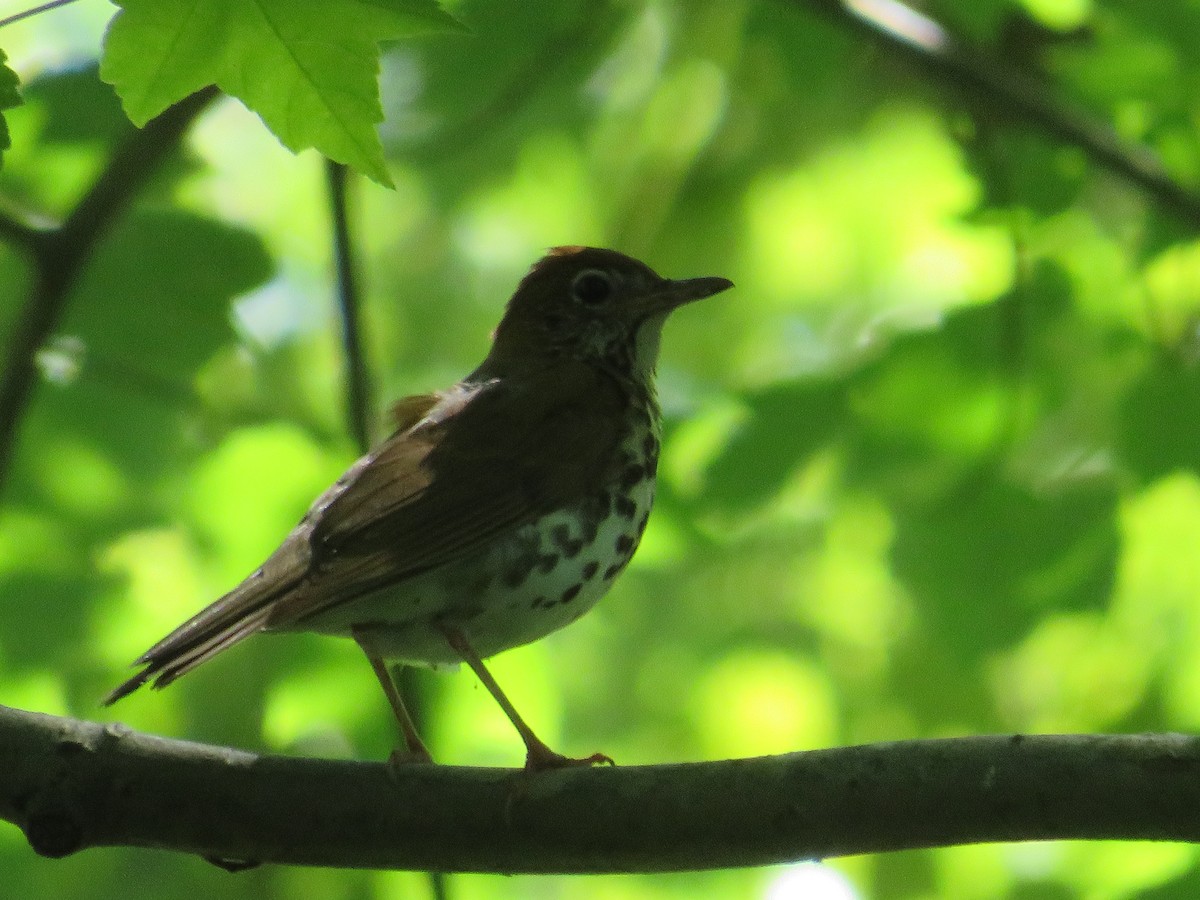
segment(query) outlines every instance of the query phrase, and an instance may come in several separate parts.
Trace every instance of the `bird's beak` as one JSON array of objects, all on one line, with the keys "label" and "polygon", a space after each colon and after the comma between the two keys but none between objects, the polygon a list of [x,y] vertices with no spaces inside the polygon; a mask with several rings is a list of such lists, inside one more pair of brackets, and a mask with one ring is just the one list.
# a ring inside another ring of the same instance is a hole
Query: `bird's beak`
[{"label": "bird's beak", "polygon": [[723,277],[702,277],[693,279],[673,280],[665,280],[644,300],[647,314],[666,313],[688,303],[714,295],[733,287],[733,282]]}]

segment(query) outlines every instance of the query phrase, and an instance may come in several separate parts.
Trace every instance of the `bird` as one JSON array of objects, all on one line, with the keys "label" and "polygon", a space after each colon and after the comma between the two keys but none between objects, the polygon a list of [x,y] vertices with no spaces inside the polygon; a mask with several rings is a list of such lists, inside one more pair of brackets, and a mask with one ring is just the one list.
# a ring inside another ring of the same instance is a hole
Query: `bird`
[{"label": "bird", "polygon": [[674,309],[733,287],[725,277],[667,280],[638,260],[611,249],[567,245],[550,249],[522,278],[494,333],[490,352],[475,370],[447,390],[404,398],[392,408],[394,431],[321,494],[282,544],[245,580],[152,646],[134,662],[142,670],[112,690],[102,702],[109,706],[147,683],[162,688],[234,645],[260,632],[314,632],[352,638],[364,652],[393,710],[403,742],[390,759],[395,764],[433,761],[409,714],[388,665],[468,664],[502,709],[524,741],[529,772],[612,761],[602,753],[576,759],[551,750],[526,723],[482,662],[489,656],[539,639],[577,620],[597,603],[629,562],[645,530],[654,496],[662,426],[654,379],[663,324]]}]

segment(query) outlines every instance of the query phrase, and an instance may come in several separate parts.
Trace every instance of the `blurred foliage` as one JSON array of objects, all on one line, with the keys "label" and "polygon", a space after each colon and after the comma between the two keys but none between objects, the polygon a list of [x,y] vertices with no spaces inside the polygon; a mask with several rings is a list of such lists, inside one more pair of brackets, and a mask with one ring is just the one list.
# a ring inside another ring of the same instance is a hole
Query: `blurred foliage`
[{"label": "blurred foliage", "polygon": [[[798,2],[775,0],[626,0],[611,3],[463,0],[443,4],[468,30],[390,45],[382,57],[383,137],[392,192],[358,181],[353,212],[367,289],[365,334],[382,412],[388,399],[448,384],[475,366],[514,283],[548,245],[614,245],[671,276],[728,275],[738,289],[678,314],[667,329],[659,384],[668,420],[658,506],[639,554],[610,597],[577,626],[496,659],[493,670],[546,740],[569,753],[603,750],[625,764],[720,758],[875,740],[997,731],[1195,730],[1200,727],[1200,574],[1193,555],[1200,522],[1200,241],[1152,199],[1041,130],[975,102]],[[349,643],[304,636],[256,638],[159,694],[143,691],[109,712],[96,706],[135,655],[258,563],[354,454],[346,430],[321,160],[283,151],[252,114],[230,100],[201,119],[186,148],[104,240],[72,294],[66,320],[38,358],[43,377],[24,422],[0,517],[0,702],[47,712],[123,720],[142,730],[271,751],[385,758],[395,736],[369,668]],[[1184,190],[1200,187],[1200,4],[1125,0],[928,0],[923,10],[995,58],[1042,71],[1064,100],[1158,155]],[[1186,845],[1080,844],[962,847],[757,871],[624,878],[450,878],[452,897],[1076,898],[1196,897],[1200,858]],[[4,113],[13,135],[0,179],[4,207],[57,217],[69,209],[130,127],[94,65],[108,9],[80,3],[0,31],[26,105]],[[422,875],[267,868],[232,877],[192,858],[110,849],[55,862],[36,859],[13,828],[0,830],[0,868],[11,896],[426,897]],[[444,762],[515,765],[520,742],[469,673],[422,675],[432,750]],[[18,251],[0,244],[0,327],[7,336],[30,276]]]},{"label": "blurred foliage", "polygon": [[[0,112],[20,105],[21,99],[18,90],[18,78],[15,72],[6,65],[7,56],[0,50]],[[2,159],[2,152],[10,147],[11,141],[7,123],[4,118],[0,115],[0,159]]]}]

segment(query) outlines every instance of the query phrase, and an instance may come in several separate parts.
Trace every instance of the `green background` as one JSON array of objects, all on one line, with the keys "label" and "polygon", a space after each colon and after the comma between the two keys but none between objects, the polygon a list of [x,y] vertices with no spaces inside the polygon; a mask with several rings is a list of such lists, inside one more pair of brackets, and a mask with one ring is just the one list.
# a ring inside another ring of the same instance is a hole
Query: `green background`
[{"label": "green background", "polygon": [[[624,764],[714,759],[901,738],[996,732],[1195,730],[1200,726],[1200,444],[1200,244],[1159,202],[1032,124],[920,70],[799,1],[447,2],[468,29],[389,46],[383,58],[384,141],[394,192],[357,178],[352,206],[365,286],[365,333],[381,422],[387,399],[449,385],[481,360],[505,299],[531,262],[553,244],[596,244],[628,251],[669,276],[726,275],[738,288],[676,314],[666,329],[659,384],[667,422],[657,504],[641,550],[608,599],[573,628],[495,659],[492,669],[531,723],[557,749],[577,755],[602,750]],[[186,148],[102,242],[41,362],[44,376],[24,422],[0,512],[0,703],[253,750],[384,759],[395,729],[370,670],[351,643],[302,635],[251,640],[162,693],[141,692],[109,711],[97,703],[149,644],[252,570],[356,454],[346,428],[324,172],[314,152],[291,156],[240,104],[222,102],[197,124]],[[1197,852],[1185,845],[1049,843],[903,853],[768,870],[644,877],[451,877],[453,898],[659,898],[704,896],[842,898],[1194,898],[1200,891]],[[1045,73],[1049,93],[1157,153],[1181,186],[1200,182],[1200,3],[1133,0],[939,0],[925,9],[995,59]],[[53,215],[65,213],[129,127],[93,65],[109,6],[84,3],[0,31],[27,105],[6,114],[13,138],[0,178],[4,203]],[[266,868],[232,876],[194,859],[141,851],[95,850],[59,862],[36,858],[15,828],[0,829],[5,897],[426,897],[423,875]],[[521,744],[469,671],[418,677],[431,750],[445,763],[517,766]],[[30,275],[19,253],[0,245],[0,336],[24,301]]]}]

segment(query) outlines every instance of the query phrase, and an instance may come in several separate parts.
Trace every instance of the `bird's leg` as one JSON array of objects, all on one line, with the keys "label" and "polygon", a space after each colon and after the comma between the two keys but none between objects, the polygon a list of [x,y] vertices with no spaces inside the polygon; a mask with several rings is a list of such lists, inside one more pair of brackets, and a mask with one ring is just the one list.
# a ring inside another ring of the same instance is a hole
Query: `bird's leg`
[{"label": "bird's leg", "polygon": [[433,759],[418,733],[401,695],[384,661],[370,649],[356,630],[354,637],[366,655],[389,701],[403,737],[405,749],[402,753],[398,748],[391,755],[390,760],[391,764],[433,763]]},{"label": "bird's leg", "polygon": [[439,626],[451,647],[475,673],[481,682],[496,701],[520,735],[527,749],[525,769],[530,772],[577,766],[588,766],[600,763],[613,764],[613,759],[599,752],[587,758],[571,758],[555,752],[540,740],[520,715],[484,664],[461,629],[443,624]]}]

